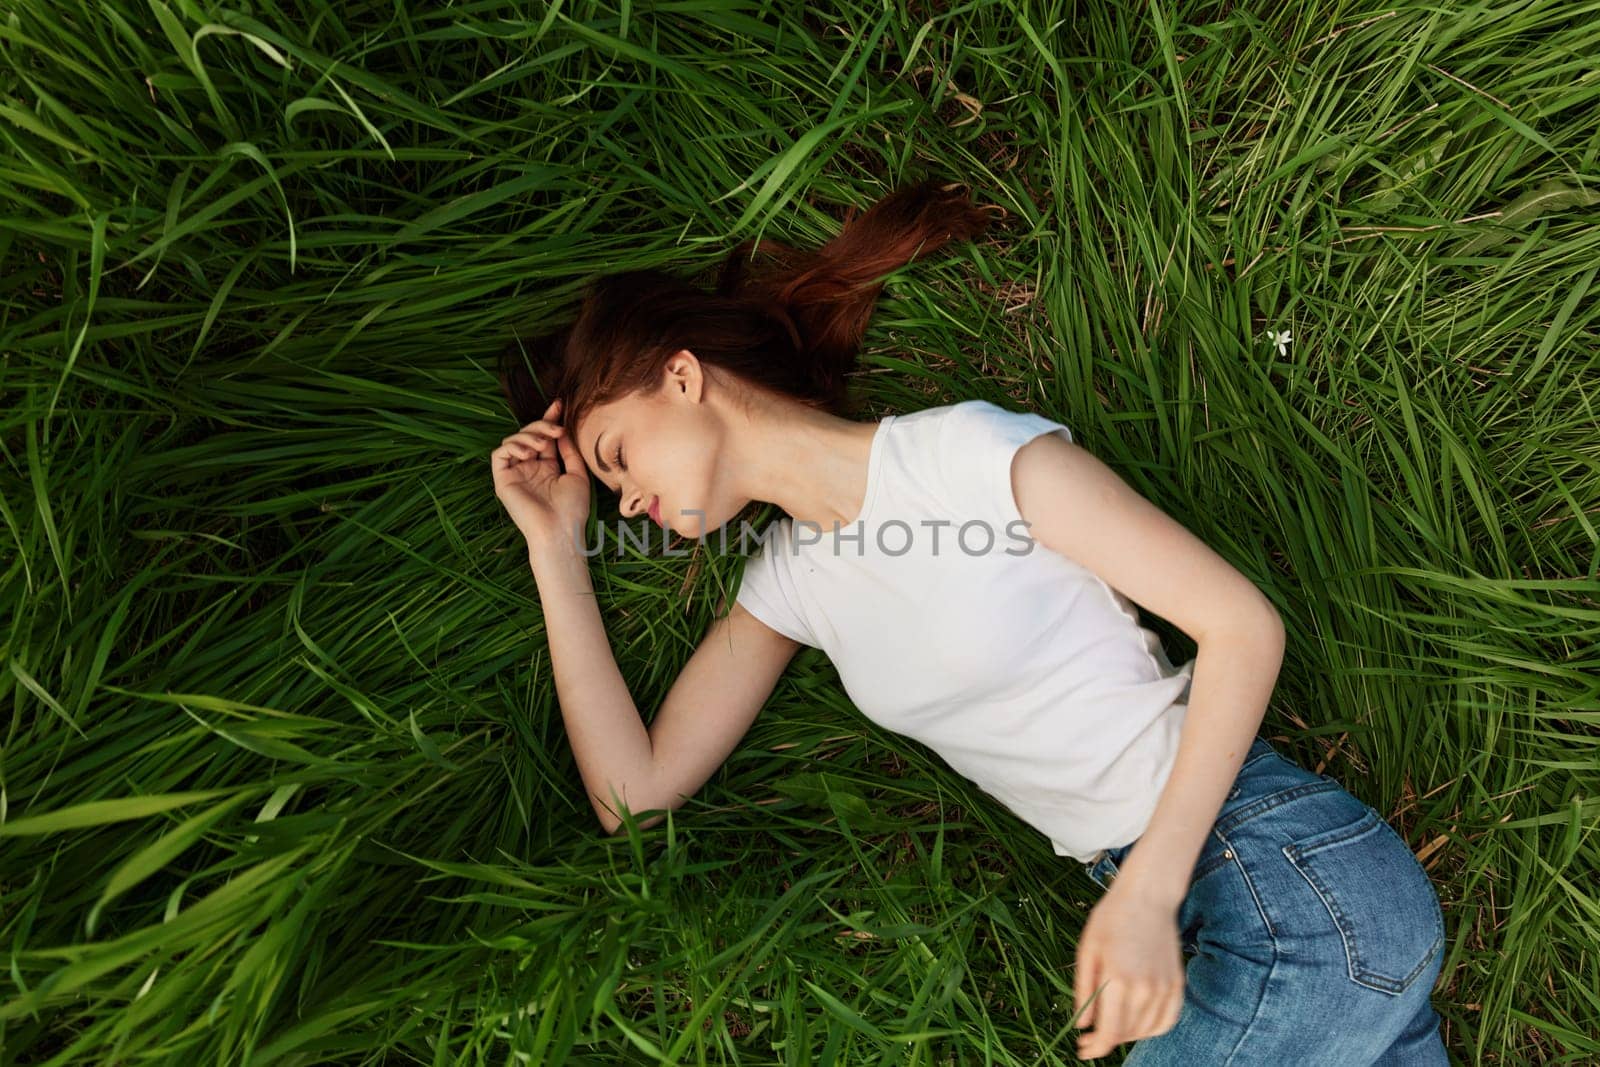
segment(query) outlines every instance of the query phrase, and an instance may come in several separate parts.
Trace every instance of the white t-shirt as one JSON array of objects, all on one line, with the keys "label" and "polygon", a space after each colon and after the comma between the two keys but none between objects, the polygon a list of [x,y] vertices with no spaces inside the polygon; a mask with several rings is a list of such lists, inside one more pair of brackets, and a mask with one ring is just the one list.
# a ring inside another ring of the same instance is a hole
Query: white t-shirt
[{"label": "white t-shirt", "polygon": [[1055,431],[1072,441],[1069,429],[1036,413],[1012,412],[981,399],[881,419],[872,441],[864,508],[856,522],[835,532],[783,517],[764,531],[765,539],[747,561],[736,601],[773,629],[829,655],[851,700],[872,722],[926,744],[954,769],[1050,838],[1055,854],[1089,862],[1100,850],[1130,843],[1144,831],[1175,760],[1195,659],[1173,668],[1156,633],[1140,625],[1134,604],[1087,568],[1029,538],[1010,488],[1013,453],[1038,434]]}]

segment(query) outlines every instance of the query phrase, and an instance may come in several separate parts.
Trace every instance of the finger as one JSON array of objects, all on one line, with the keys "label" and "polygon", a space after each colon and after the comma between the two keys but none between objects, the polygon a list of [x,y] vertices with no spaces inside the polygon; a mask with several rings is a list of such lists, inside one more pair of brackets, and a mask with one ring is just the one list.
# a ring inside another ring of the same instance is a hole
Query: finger
[{"label": "finger", "polygon": [[1182,985],[1165,987],[1152,1001],[1148,1028],[1145,1032],[1146,1036],[1156,1036],[1169,1030],[1175,1025],[1180,1014],[1183,1000]]},{"label": "finger", "polygon": [[553,404],[551,408],[547,408],[544,414],[518,428],[524,431],[536,429],[542,427],[557,427],[563,425],[555,416],[555,409]]},{"label": "finger", "polygon": [[1154,987],[1142,982],[1129,987],[1124,1006],[1124,1024],[1121,1040],[1130,1040],[1147,1036],[1152,1032],[1159,1013],[1165,1009],[1165,1000]]},{"label": "finger", "polygon": [[541,432],[552,433],[564,431],[565,427],[561,423],[551,420],[542,418],[527,424],[519,429],[519,433]]},{"label": "finger", "polygon": [[1099,963],[1099,954],[1091,944],[1080,943],[1077,952],[1074,989],[1074,1011],[1079,1028],[1086,1028],[1093,1025],[1098,1002],[1097,998],[1090,1000],[1098,983]]},{"label": "finger", "polygon": [[1099,999],[1100,1005],[1094,1032],[1082,1039],[1093,1055],[1099,1055],[1108,1052],[1124,1039],[1126,1010],[1126,992],[1123,982],[1112,976],[1106,982]]},{"label": "finger", "polygon": [[511,451],[508,445],[503,444],[491,452],[490,457],[493,468],[501,468],[511,466],[517,462],[517,458]]},{"label": "finger", "polygon": [[557,450],[567,472],[583,473],[587,474],[588,470],[577,445],[569,435],[561,435],[555,439]]},{"label": "finger", "polygon": [[503,439],[503,445],[531,448],[537,454],[544,454],[552,442],[566,436],[561,426],[538,431],[522,431],[509,435]]},{"label": "finger", "polygon": [[531,459],[536,460],[543,458],[544,451],[542,447],[528,444],[520,440],[509,439],[491,454],[497,467],[509,468]]},{"label": "finger", "polygon": [[508,435],[502,439],[502,444],[518,441],[531,444],[541,444],[562,434],[562,427],[550,427],[542,423],[531,424],[539,429],[524,430]]},{"label": "finger", "polygon": [[[545,410],[541,419],[535,422],[548,421],[553,422],[558,418],[561,407],[559,399],[552,401]],[[530,426],[535,424],[529,423]]]},{"label": "finger", "polygon": [[1176,993],[1170,996],[1164,1006],[1164,1011],[1158,1019],[1151,1036],[1156,1036],[1172,1030],[1178,1023],[1181,1017],[1184,1000],[1183,991],[1181,987]]},{"label": "finger", "polygon": [[1163,1025],[1167,1007],[1165,999],[1159,999],[1140,1011],[1137,1017],[1130,1017],[1123,1037],[1124,1041],[1140,1040],[1158,1035],[1171,1027]]},{"label": "finger", "polygon": [[544,448],[544,439],[529,439],[521,437],[507,438],[502,447],[515,454],[522,456],[541,453]]},{"label": "finger", "polygon": [[519,442],[541,450],[549,443],[561,435],[559,432],[552,431],[547,433],[531,432],[520,432],[507,438],[508,442]]}]

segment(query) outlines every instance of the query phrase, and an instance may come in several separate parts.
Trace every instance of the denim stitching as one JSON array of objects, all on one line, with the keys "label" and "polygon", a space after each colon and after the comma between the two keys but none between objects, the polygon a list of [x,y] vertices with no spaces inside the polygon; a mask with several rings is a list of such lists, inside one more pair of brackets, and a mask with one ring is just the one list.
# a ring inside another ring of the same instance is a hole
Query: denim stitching
[{"label": "denim stitching", "polygon": [[1280,952],[1275,931],[1259,896],[1239,855],[1238,850],[1221,832],[1217,831],[1219,837],[1223,842],[1227,851],[1232,853],[1232,857],[1264,923],[1273,948],[1275,962]]},{"label": "denim stitching", "polygon": [[[1437,934],[1421,962],[1399,981],[1371,971],[1363,961],[1360,943],[1346,913],[1340,908],[1330,888],[1320,881],[1314,869],[1301,864],[1300,859],[1309,853],[1298,844],[1292,843],[1283,847],[1283,853],[1317,893],[1332,917],[1345,948],[1347,971],[1351,980],[1368,988],[1396,995],[1403,993],[1421,972],[1432,961],[1443,934]],[[1373,833],[1387,823],[1370,807],[1366,814],[1348,828],[1349,832],[1334,837],[1318,840],[1312,853]]]},{"label": "denim stitching", "polygon": [[[1395,993],[1401,990],[1389,988],[1392,983],[1385,979],[1381,985],[1364,981],[1362,975],[1367,971],[1360,961],[1361,957],[1354,931],[1350,928],[1347,916],[1339,906],[1330,889],[1317,876],[1314,870],[1301,864],[1299,859],[1306,854],[1295,842],[1282,847],[1283,854],[1313,888],[1329,913],[1341,938],[1346,958],[1348,974],[1352,981],[1386,992]],[[1347,832],[1317,841],[1316,851],[1344,842],[1353,840],[1376,829],[1374,815],[1369,811],[1347,828]]]},{"label": "denim stitching", "polygon": [[1274,750],[1269,748],[1248,757],[1242,764],[1240,768],[1240,774],[1245,769],[1265,758],[1276,756],[1281,756]]},{"label": "denim stitching", "polygon": [[1407,986],[1416,979],[1419,973],[1435,962],[1436,958],[1441,954],[1445,939],[1444,932],[1442,928],[1435,938],[1423,962],[1406,980]]},{"label": "denim stitching", "polygon": [[1266,974],[1261,982],[1261,991],[1249,1021],[1243,1026],[1238,1039],[1223,1061],[1225,1067],[1240,1062],[1237,1058],[1260,1018],[1271,986],[1282,957],[1275,936],[1257,897],[1243,864],[1239,862],[1238,867],[1267,925],[1272,944],[1273,958]]},{"label": "denim stitching", "polygon": [[[1432,880],[1423,866],[1416,858],[1411,846],[1391,823],[1368,805],[1369,809],[1378,818],[1380,826],[1387,830],[1405,849],[1432,888]],[[1433,925],[1436,931],[1436,940],[1442,942],[1446,931],[1442,911],[1442,906],[1437,898],[1437,890],[1434,891]]]},{"label": "denim stitching", "polygon": [[1217,822],[1216,827],[1219,832],[1226,833],[1248,820],[1301,796],[1343,788],[1339,782],[1330,778],[1321,777],[1317,780],[1273,792],[1231,813]]},{"label": "denim stitching", "polygon": [[1197,868],[1191,879],[1191,885],[1195,884],[1211,873],[1225,865],[1231,860],[1230,849],[1225,839],[1213,828],[1212,834],[1224,842],[1224,850],[1214,855],[1205,861],[1203,865]]},{"label": "denim stitching", "polygon": [[[1225,802],[1235,800],[1245,788],[1238,780],[1245,770],[1265,759],[1276,757],[1281,761],[1299,767],[1262,741],[1261,750],[1249,755],[1239,769],[1233,786],[1225,798]],[[1098,887],[1106,888],[1105,880],[1096,874],[1102,867],[1109,866],[1108,874],[1115,874],[1120,869],[1110,855],[1112,849],[1106,848],[1098,859],[1082,864],[1085,873]],[[1276,804],[1262,805],[1259,800],[1254,806],[1230,814],[1227,821],[1216,823],[1211,831],[1224,843],[1226,853],[1228,847],[1226,839],[1222,837],[1220,829],[1230,829],[1246,817],[1267,810]],[[1192,885],[1229,862],[1230,856],[1218,853],[1192,874],[1190,884]],[[1281,796],[1281,791],[1260,799],[1264,801]],[[1290,800],[1299,793],[1292,793],[1278,802]],[[1303,792],[1306,786],[1294,787]]]}]

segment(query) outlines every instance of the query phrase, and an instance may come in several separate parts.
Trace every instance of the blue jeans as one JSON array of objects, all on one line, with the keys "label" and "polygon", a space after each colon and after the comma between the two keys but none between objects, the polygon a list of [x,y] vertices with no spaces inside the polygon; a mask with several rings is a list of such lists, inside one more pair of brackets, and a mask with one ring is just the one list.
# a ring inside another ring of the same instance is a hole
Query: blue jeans
[{"label": "blue jeans", "polygon": [[[1187,969],[1183,1004],[1177,1024],[1163,1034],[1135,1041],[1124,1062],[1129,1067],[1291,1064],[1295,1067],[1385,1065],[1450,1065],[1429,995],[1444,963],[1445,927],[1436,891],[1408,845],[1381,816],[1331,777],[1304,769],[1257,736],[1198,858],[1177,919]],[[1135,843],[1106,850],[1084,868],[1096,885],[1106,888]]]}]

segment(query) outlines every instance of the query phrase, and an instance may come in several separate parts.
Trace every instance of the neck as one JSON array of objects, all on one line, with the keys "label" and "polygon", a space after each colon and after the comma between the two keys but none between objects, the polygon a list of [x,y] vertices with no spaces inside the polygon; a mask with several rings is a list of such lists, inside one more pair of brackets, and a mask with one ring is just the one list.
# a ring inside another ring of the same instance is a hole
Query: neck
[{"label": "neck", "polygon": [[789,402],[757,401],[743,427],[745,437],[738,454],[749,457],[742,477],[746,484],[745,496],[775,503],[798,523],[813,523],[824,533],[851,527],[864,510],[871,445],[879,423],[854,421]]}]

